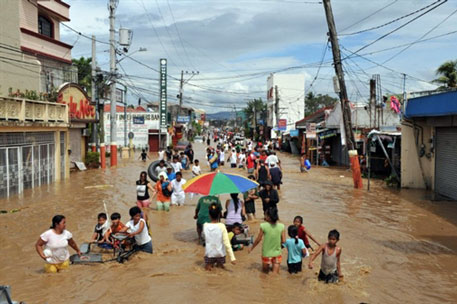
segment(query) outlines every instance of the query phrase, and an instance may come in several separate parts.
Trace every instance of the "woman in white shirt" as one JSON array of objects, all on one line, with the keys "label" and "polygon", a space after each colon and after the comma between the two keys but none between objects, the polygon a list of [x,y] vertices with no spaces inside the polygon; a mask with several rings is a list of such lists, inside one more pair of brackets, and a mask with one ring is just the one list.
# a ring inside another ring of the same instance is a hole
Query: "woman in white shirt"
[{"label": "woman in white shirt", "polygon": [[129,237],[135,237],[135,245],[138,250],[152,254],[153,252],[152,242],[148,232],[147,226],[145,220],[141,216],[141,209],[137,206],[130,208],[129,213],[132,219],[127,223],[125,227],[121,232],[127,232]]},{"label": "woman in white shirt", "polygon": [[44,268],[46,273],[56,273],[61,270],[65,269],[69,267],[69,259],[70,255],[67,247],[68,245],[76,251],[78,255],[82,255],[70,232],[66,230],[66,218],[62,215],[55,215],[52,219],[52,225],[49,230],[40,235],[40,237],[37,241],[35,246],[37,252],[42,259],[46,261]]}]

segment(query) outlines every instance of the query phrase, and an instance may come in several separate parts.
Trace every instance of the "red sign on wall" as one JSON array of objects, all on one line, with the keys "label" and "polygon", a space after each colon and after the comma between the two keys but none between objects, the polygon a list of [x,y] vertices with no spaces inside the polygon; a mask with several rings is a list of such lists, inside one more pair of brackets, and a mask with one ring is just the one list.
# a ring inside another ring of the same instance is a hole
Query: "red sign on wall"
[{"label": "red sign on wall", "polygon": [[287,119],[279,119],[278,122],[278,130],[283,131],[287,130]]},{"label": "red sign on wall", "polygon": [[76,121],[94,121],[96,118],[95,107],[90,104],[88,95],[86,93],[79,85],[71,83],[67,83],[62,86],[59,90],[57,102],[67,104],[69,109],[69,115],[71,120]]}]

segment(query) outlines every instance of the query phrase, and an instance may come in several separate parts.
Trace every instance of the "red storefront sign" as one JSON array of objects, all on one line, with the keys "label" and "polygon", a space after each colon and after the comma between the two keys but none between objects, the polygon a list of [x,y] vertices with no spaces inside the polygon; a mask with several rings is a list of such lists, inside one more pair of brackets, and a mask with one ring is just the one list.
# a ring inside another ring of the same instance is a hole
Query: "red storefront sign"
[{"label": "red storefront sign", "polygon": [[73,121],[94,121],[96,118],[95,107],[90,104],[89,98],[85,91],[78,85],[73,83],[67,83],[62,86],[59,90],[57,101],[59,103],[63,103],[68,105],[70,119]]}]

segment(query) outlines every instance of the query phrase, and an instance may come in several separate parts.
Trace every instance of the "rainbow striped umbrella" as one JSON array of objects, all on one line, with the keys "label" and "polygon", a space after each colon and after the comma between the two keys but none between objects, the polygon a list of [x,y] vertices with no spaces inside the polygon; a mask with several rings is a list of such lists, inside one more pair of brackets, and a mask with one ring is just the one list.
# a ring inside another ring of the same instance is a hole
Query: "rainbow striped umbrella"
[{"label": "rainbow striped umbrella", "polygon": [[231,174],[219,172],[209,173],[200,175],[193,178],[186,182],[182,187],[185,192],[192,193],[198,193],[204,195],[213,195],[235,193],[242,193],[259,186],[258,183],[243,176],[235,174]]}]

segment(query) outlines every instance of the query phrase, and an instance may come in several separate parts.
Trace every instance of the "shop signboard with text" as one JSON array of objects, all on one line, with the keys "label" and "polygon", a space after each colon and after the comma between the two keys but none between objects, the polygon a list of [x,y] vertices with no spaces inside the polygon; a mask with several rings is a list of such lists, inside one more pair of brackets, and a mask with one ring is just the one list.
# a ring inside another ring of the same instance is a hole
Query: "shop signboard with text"
[{"label": "shop signboard with text", "polygon": [[281,131],[286,131],[287,129],[287,119],[279,119],[278,122],[278,130]]},{"label": "shop signboard with text", "polygon": [[162,130],[167,127],[167,120],[168,122],[167,115],[167,61],[165,58],[161,58],[163,59],[160,59],[160,108],[159,106],[160,114],[160,129]]},{"label": "shop signboard with text", "polygon": [[96,116],[95,107],[90,103],[90,99],[86,92],[78,85],[74,83],[65,83],[59,88],[57,102],[68,105],[69,113],[69,117],[71,121],[84,122],[92,122],[96,120]]}]

